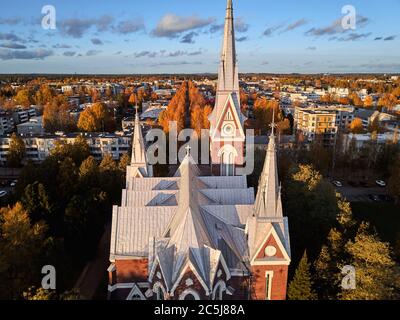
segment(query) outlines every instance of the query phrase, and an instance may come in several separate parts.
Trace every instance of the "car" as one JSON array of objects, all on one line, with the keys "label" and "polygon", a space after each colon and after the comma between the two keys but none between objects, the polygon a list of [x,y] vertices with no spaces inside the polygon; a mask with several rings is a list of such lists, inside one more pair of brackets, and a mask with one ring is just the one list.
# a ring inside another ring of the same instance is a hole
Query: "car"
[{"label": "car", "polygon": [[15,187],[17,183],[17,180],[15,180],[11,182],[10,185],[11,187]]},{"label": "car", "polygon": [[332,181],[333,185],[335,185],[337,187],[342,187],[343,186],[341,182],[339,181]]},{"label": "car", "polygon": [[7,192],[3,190],[1,191],[0,192],[0,198],[5,197],[7,194]]},{"label": "car", "polygon": [[386,183],[382,180],[378,180],[375,182],[378,186],[382,187],[386,187]]},{"label": "car", "polygon": [[377,195],[370,195],[372,194],[368,195],[369,199],[373,201],[377,202],[381,201],[380,197]]}]

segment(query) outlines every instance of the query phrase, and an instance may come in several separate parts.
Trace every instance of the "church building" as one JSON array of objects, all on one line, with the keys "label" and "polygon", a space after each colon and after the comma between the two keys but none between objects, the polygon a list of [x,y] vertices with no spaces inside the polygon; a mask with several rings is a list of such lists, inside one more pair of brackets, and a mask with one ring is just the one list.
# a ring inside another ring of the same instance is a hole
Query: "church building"
[{"label": "church building", "polygon": [[282,300],[286,298],[287,279],[291,253],[287,218],[283,214],[278,175],[274,125],[271,133],[264,165],[257,191],[247,186],[247,176],[235,176],[235,167],[243,165],[244,142],[244,117],[240,111],[238,74],[236,62],[232,0],[228,0],[223,49],[219,75],[216,105],[210,117],[211,127],[211,151],[213,166],[218,167],[219,175],[203,176],[187,148],[186,155],[173,177],[154,177],[151,166],[147,164],[145,147],[138,116],[135,121],[131,166],[127,167],[126,187],[122,192],[121,206],[114,206],[112,217],[108,295],[110,299],[139,300]]}]

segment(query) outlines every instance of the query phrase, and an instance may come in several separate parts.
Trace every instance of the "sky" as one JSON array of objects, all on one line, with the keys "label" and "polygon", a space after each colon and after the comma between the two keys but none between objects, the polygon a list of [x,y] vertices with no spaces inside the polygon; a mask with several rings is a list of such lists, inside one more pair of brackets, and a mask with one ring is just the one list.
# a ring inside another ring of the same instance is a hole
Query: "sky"
[{"label": "sky", "polygon": [[[226,0],[59,0],[1,0],[0,23],[0,73],[134,74],[141,73],[217,73],[221,47]],[[233,0],[236,29],[237,55],[240,72],[296,73],[400,73],[400,0],[331,0],[327,1],[315,0]],[[55,29],[43,29],[42,24],[42,7],[51,4],[55,10]],[[352,5],[356,12],[355,29],[342,29],[342,19],[347,15],[341,11],[344,5]]]}]

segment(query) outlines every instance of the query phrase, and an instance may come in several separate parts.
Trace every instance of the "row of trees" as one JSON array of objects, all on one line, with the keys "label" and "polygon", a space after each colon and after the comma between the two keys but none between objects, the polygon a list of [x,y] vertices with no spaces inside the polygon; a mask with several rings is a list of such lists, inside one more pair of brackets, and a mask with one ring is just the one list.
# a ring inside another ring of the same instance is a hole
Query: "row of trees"
[{"label": "row of trees", "polygon": [[[340,97],[331,94],[327,94],[321,97],[321,102],[328,103],[337,103],[347,105],[353,105],[357,107],[372,108],[374,107],[374,101],[372,96],[370,95],[367,96],[364,101],[362,100],[356,92],[351,92],[348,97]],[[376,104],[378,110],[382,110],[384,108],[389,109],[387,110],[392,111],[395,106],[400,103],[399,101],[400,97],[400,87],[397,87],[386,93],[382,93]]]},{"label": "row of trees", "polygon": [[208,117],[212,111],[212,107],[206,104],[206,102],[203,96],[199,90],[192,81],[189,81],[189,92],[190,112],[191,128],[195,130],[200,138],[201,129],[210,129],[210,124]]},{"label": "row of trees", "polygon": [[117,164],[109,154],[99,164],[89,153],[89,148],[84,138],[78,138],[74,144],[58,143],[51,156],[39,165],[28,164],[24,168],[17,184],[15,198],[18,202],[0,210],[0,299],[16,299],[20,298],[33,299],[46,293],[29,290],[32,286],[38,288],[42,276],[41,269],[43,265],[54,265],[57,271],[57,294],[61,294],[72,287],[86,261],[94,256],[97,246],[105,225],[110,219],[112,205],[119,202],[120,192],[123,185],[126,166],[129,162],[129,157],[125,154]]},{"label": "row of trees", "polygon": [[165,133],[169,132],[169,122],[176,121],[178,132],[190,125],[199,135],[202,128],[207,130],[210,126],[208,119],[209,114],[212,112],[211,106],[207,105],[203,96],[199,90],[192,81],[185,81],[181,86],[169,103],[168,108],[159,115],[159,123]]}]

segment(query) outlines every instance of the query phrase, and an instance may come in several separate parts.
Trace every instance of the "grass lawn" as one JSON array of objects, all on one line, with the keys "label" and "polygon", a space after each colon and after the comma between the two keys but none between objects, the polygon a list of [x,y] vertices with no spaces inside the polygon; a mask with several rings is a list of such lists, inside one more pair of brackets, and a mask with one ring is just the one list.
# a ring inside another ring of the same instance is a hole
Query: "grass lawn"
[{"label": "grass lawn", "polygon": [[396,240],[400,233],[400,206],[393,203],[374,203],[356,202],[352,202],[351,205],[354,217],[360,221],[366,221],[371,223],[371,225],[375,227],[381,239],[384,241],[390,242],[393,246]]}]

